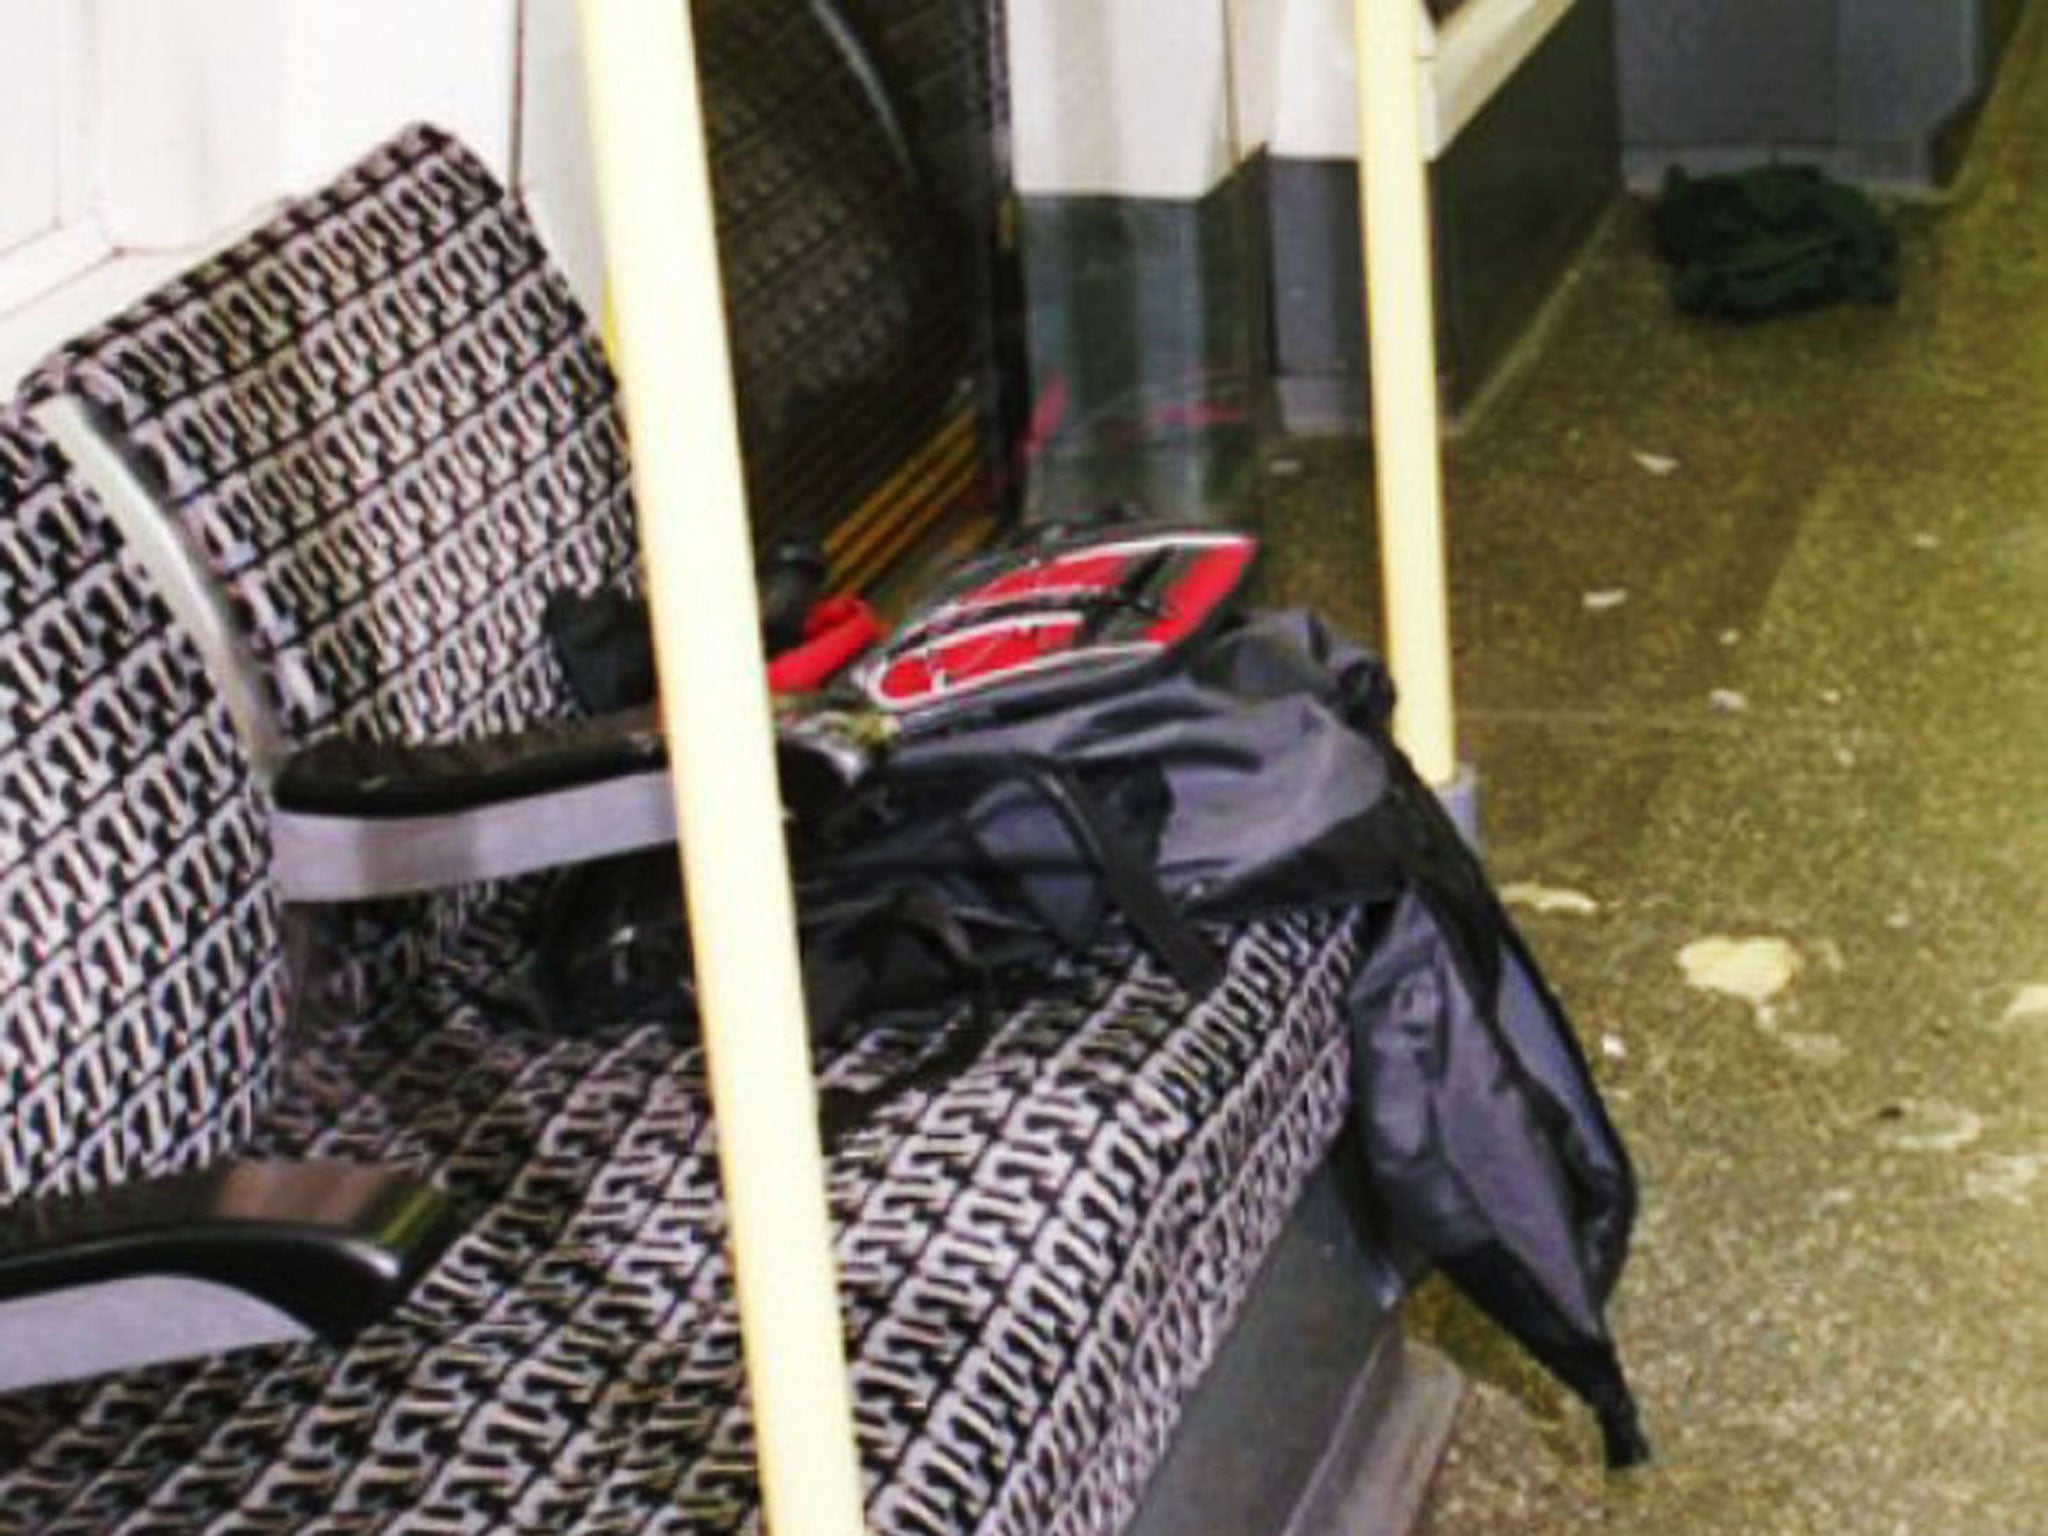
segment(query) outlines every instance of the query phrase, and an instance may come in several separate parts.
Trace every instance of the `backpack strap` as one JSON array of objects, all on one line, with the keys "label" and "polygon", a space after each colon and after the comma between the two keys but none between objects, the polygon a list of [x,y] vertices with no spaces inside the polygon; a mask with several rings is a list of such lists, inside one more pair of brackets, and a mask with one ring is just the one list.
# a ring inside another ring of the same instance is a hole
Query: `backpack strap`
[{"label": "backpack strap", "polygon": [[[1031,792],[1055,813],[1079,855],[1077,862],[1098,872],[1106,898],[1192,997],[1204,996],[1222,978],[1223,963],[1189,918],[1176,907],[1161,885],[1151,857],[1131,843],[1094,793],[1058,765],[1028,755],[949,752],[939,759],[920,761],[898,758],[889,766],[888,777],[897,785],[961,783],[986,786],[1011,782]],[[854,856],[847,864],[880,873],[889,867]]]},{"label": "backpack strap", "polygon": [[[966,1017],[952,1027],[941,1029],[937,1046],[900,1071],[865,1089],[828,1086],[819,1091],[821,1129],[828,1147],[866,1124],[880,1106],[908,1090],[934,1090],[974,1065],[993,1037],[999,1020],[991,968],[977,952],[966,921],[930,886],[913,884],[890,891],[851,924],[843,938],[872,933],[878,942],[896,936],[912,939],[925,948],[954,979],[971,984]],[[866,998],[843,999],[856,1012]]]},{"label": "backpack strap", "polygon": [[1015,777],[1032,788],[1060,815],[1082,851],[1101,873],[1111,901],[1184,988],[1194,997],[1204,996],[1220,981],[1224,966],[1212,948],[1167,896],[1151,863],[1131,847],[1103,812],[1092,794],[1070,776],[1042,763],[1024,760],[1016,764]]}]

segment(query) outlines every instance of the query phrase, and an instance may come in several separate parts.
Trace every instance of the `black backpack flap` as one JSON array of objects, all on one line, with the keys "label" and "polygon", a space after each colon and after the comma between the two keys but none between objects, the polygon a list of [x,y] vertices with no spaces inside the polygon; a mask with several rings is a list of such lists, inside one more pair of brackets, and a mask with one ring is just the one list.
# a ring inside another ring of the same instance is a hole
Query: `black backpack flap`
[{"label": "black backpack flap", "polygon": [[656,691],[654,653],[647,604],[637,593],[603,586],[592,592],[554,591],[547,595],[541,625],[552,646],[570,694],[580,709],[591,715],[609,714],[653,703]]},{"label": "black backpack flap", "polygon": [[813,1043],[836,1044],[856,1022],[907,1011],[937,1017],[963,1001],[987,1011],[1018,973],[1039,974],[1065,951],[1057,939],[1041,927],[992,908],[972,905],[973,891],[947,882],[906,877],[867,887],[860,895],[833,900],[801,912],[802,954],[808,1015]]},{"label": "black backpack flap", "polygon": [[1605,1334],[1597,1289],[1582,1262],[1571,1181],[1520,1076],[1485,1023],[1426,903],[1411,895],[1397,904],[1353,992],[1364,1048],[1354,1059],[1368,1154],[1388,1209],[1433,1256],[1446,1257],[1490,1242],[1504,1244],[1537,1277],[1549,1302],[1577,1332]]},{"label": "black backpack flap", "polygon": [[1344,830],[1379,806],[1389,781],[1382,749],[1358,721],[1384,720],[1385,674],[1365,652],[1335,640],[1308,614],[1278,614],[1248,618],[1192,648],[1179,667],[1114,695],[1082,699],[1044,714],[955,735],[904,743],[883,775],[923,782],[953,774],[999,776],[1012,764],[1050,765],[1099,796],[1101,786],[1158,777],[1167,796],[1153,856],[1157,885],[1178,911],[1230,917],[1287,905],[1320,905],[1387,888],[1379,869],[1345,869],[1331,854],[1345,844]]},{"label": "black backpack flap", "polygon": [[1161,886],[1157,873],[1159,827],[1168,802],[1157,765],[1144,762],[1066,766],[1004,751],[955,753],[897,761],[867,786],[865,797],[876,809],[857,819],[866,834],[835,836],[836,852],[823,853],[814,864],[810,888],[857,892],[865,885],[911,877],[942,883],[960,905],[1014,913],[1079,953],[1094,945],[1110,915],[1120,916],[1153,950],[1192,995],[1203,995],[1221,976],[1221,962]]},{"label": "black backpack flap", "polygon": [[1189,657],[1188,668],[1206,687],[1245,702],[1294,696],[1307,696],[1360,730],[1384,729],[1390,721],[1394,699],[1392,681],[1379,657],[1329,628],[1318,615],[1304,609],[1255,614],[1224,630]]},{"label": "black backpack flap", "polygon": [[1592,1079],[1574,1030],[1517,935],[1508,929],[1501,949],[1501,979],[1495,1019],[1503,1045],[1538,1092],[1537,1109],[1571,1179],[1576,1199],[1575,1216],[1581,1255],[1599,1299],[1611,1297],[1625,1264],[1637,1207],[1638,1191],[1633,1165]]},{"label": "black backpack flap", "polygon": [[[1603,1313],[1633,1202],[1633,1187],[1614,1188],[1604,1172],[1589,1179],[1579,1164],[1607,1133],[1604,1114],[1585,1121],[1534,1075],[1474,986],[1429,901],[1413,892],[1398,901],[1353,991],[1356,1108],[1371,1187],[1398,1228],[1598,1414],[1611,1466],[1632,1465],[1646,1453]],[[1519,1013],[1535,993],[1518,978],[1502,985]],[[1497,957],[1502,977],[1522,976],[1519,956],[1505,951]],[[1606,1164],[1625,1169],[1617,1141],[1604,1149]],[[1536,1022],[1524,1017],[1517,1029],[1532,1033]],[[1553,1015],[1550,1030],[1568,1027]]]},{"label": "black backpack flap", "polygon": [[583,863],[561,876],[543,904],[529,971],[539,1019],[563,1033],[583,1034],[627,1020],[684,1028],[695,1016],[688,929],[680,867],[673,848],[660,848]]},{"label": "black backpack flap", "polygon": [[1099,771],[1075,773],[1009,756],[954,754],[940,760],[900,760],[869,779],[812,839],[799,871],[802,906],[861,901],[868,892],[907,878],[944,885],[969,907],[1009,910],[1040,923],[1076,953],[1095,944],[1112,905],[1100,859],[1092,853],[1087,831],[1149,871],[1155,860],[1166,795],[1157,772],[1143,769],[1108,780]]},{"label": "black backpack flap", "polygon": [[1150,900],[1161,829],[1170,801],[1158,765],[1140,763],[1123,774],[1082,773],[1071,775],[1040,766],[1036,771],[1002,775],[965,815],[966,830],[992,869],[1012,871],[1018,893],[1031,910],[1077,952],[1093,945],[1123,892],[1137,884],[1147,888],[1140,901]]},{"label": "black backpack flap", "polygon": [[1237,920],[1277,911],[1387,897],[1399,889],[1398,871],[1366,829],[1389,789],[1388,763],[1379,736],[1392,697],[1383,669],[1368,653],[1333,636],[1311,615],[1286,612],[1232,623],[1187,650],[1178,666],[1112,694],[1079,696],[1035,715],[897,743],[820,838],[810,872],[828,888],[857,894],[862,883],[915,874],[952,881],[964,902],[1028,913],[1077,951],[1095,942],[1108,915],[1119,915],[1193,993],[1205,992],[1220,970],[1193,919]]},{"label": "black backpack flap", "polygon": [[1611,1121],[1567,1012],[1548,986],[1509,914],[1500,903],[1480,859],[1399,750],[1387,742],[1389,791],[1369,830],[1381,839],[1433,917],[1481,1021],[1496,1034],[1499,1046],[1527,1086],[1530,1101],[1575,1183],[1583,1251],[1603,1301],[1619,1278],[1636,1209],[1636,1182],[1625,1146]]}]

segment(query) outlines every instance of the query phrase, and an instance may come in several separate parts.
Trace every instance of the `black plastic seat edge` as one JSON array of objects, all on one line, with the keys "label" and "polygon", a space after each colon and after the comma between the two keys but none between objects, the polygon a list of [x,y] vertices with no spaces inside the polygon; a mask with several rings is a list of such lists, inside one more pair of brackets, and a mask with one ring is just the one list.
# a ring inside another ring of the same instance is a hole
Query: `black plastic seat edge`
[{"label": "black plastic seat edge", "polygon": [[333,737],[300,750],[285,761],[272,788],[276,804],[284,811],[363,818],[400,817],[474,809],[665,767],[668,753],[655,709],[651,706],[602,716],[557,722],[516,733],[447,743],[386,745]]},{"label": "black plastic seat edge", "polygon": [[440,1192],[395,1168],[328,1161],[290,1162],[230,1161],[187,1175],[130,1182],[94,1194],[31,1201],[0,1215],[0,1302],[77,1286],[153,1275],[174,1275],[218,1283],[265,1301],[328,1340],[343,1340],[390,1311],[443,1252],[460,1230],[451,1203]]}]

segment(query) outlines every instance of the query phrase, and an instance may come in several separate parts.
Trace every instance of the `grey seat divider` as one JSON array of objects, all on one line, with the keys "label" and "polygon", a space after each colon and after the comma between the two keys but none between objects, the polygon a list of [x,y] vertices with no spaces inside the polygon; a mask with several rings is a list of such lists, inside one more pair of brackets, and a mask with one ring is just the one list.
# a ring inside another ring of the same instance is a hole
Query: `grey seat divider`
[{"label": "grey seat divider", "polygon": [[[666,772],[647,771],[459,810],[375,818],[286,810],[271,802],[275,875],[285,901],[340,902],[437,889],[531,872],[673,842],[677,833]],[[175,619],[190,635],[233,720],[264,791],[272,791],[290,753],[261,675],[225,593],[178,520],[77,400],[57,397],[34,407],[36,422],[57,442],[125,538]]]},{"label": "grey seat divider", "polygon": [[368,818],[273,809],[271,824],[279,884],[287,902],[334,902],[437,889],[470,881],[503,878],[675,842],[677,829],[666,771],[650,771],[595,783],[548,791],[481,807],[444,813]]}]

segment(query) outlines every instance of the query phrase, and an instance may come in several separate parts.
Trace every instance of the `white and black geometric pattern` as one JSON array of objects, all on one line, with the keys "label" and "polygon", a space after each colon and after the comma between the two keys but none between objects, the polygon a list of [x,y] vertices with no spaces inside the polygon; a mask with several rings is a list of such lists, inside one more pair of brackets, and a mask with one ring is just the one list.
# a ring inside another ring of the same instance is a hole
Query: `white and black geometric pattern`
[{"label": "white and black geometric pattern", "polygon": [[246,1139],[269,1096],[282,1019],[280,954],[265,821],[239,747],[195,653],[121,558],[112,525],[65,476],[54,449],[25,418],[0,407],[0,1200],[98,1187],[127,1177],[190,1167]]},{"label": "white and black geometric pattern", "polygon": [[174,509],[213,562],[245,620],[291,741],[302,743],[340,731],[378,741],[426,741],[508,730],[559,717],[566,706],[539,621],[549,587],[626,579],[634,551],[624,443],[612,380],[583,315],[517,207],[469,152],[432,129],[415,129],[381,149],[336,181],[60,352],[31,387],[90,399],[164,480]]},{"label": "white and black geometric pattern", "polygon": [[[92,402],[151,474],[231,597],[290,745],[340,734],[377,743],[446,741],[519,729],[573,713],[541,625],[547,592],[631,581],[636,556],[627,453],[614,382],[586,318],[517,205],[468,150],[435,129],[411,129],[211,259],[59,351],[29,384],[32,395],[67,394]],[[332,984],[345,1012],[388,1008],[410,993],[438,950],[499,893],[483,888],[350,909]]]},{"label": "white and black geometric pattern", "polygon": [[[354,1004],[297,1029],[278,1066],[277,950],[260,817],[196,660],[116,559],[110,531],[65,484],[46,445],[10,422],[0,437],[0,678],[17,679],[5,700],[5,919],[35,936],[6,979],[6,1198],[187,1161],[244,1139],[255,1152],[400,1160],[454,1195],[467,1229],[400,1311],[347,1346],[274,1348],[0,1399],[0,1534],[738,1532],[760,1525],[700,1051],[632,1019],[576,1040],[543,1034],[511,1004],[503,982],[525,944],[519,891],[375,908],[340,933]],[[553,719],[568,710],[541,642],[540,593],[632,574],[625,454],[611,388],[584,321],[501,190],[444,136],[419,129],[55,360],[39,384],[92,398],[148,457],[239,603],[291,738],[447,739]],[[830,1176],[871,1523],[876,1532],[1110,1536],[1123,1522],[1302,1183],[1333,1141],[1348,1100],[1344,992],[1360,964],[1358,921],[1328,912],[1253,924],[1228,935],[1227,979],[1194,1006],[1143,954],[1102,953],[1010,1012],[964,1072],[888,1099],[833,1151]],[[874,1025],[822,1067],[827,1084],[857,1091],[900,1081],[944,1033]],[[142,991],[111,1049],[94,1034],[125,987]]]},{"label": "white and black geometric pattern", "polygon": [[[552,1040],[457,1006],[441,1028],[400,1043],[369,1030],[336,1040],[315,1083],[295,1085],[263,1144],[277,1151],[402,1157],[460,1195],[474,1222],[401,1311],[345,1348],[281,1347],[0,1401],[0,1532],[106,1536],[183,1532],[731,1532],[759,1530],[757,1494],[700,1053],[651,1028]],[[1345,1109],[1348,1051],[1339,1002],[1358,962],[1357,924],[1325,914],[1265,924],[1232,936],[1226,982],[1196,1008],[1146,958],[1109,953],[1007,1018],[976,1063],[939,1090],[901,1095],[834,1152],[830,1173],[870,1527],[878,1533],[1109,1536],[1121,1527],[1298,1191],[1333,1139]],[[903,1072],[932,1036],[876,1027],[826,1068],[826,1081],[855,1087]]]},{"label": "white and black geometric pattern", "polygon": [[693,8],[739,417],[755,531],[764,544],[795,535],[821,536],[841,521],[976,395],[986,396],[991,306],[986,278],[996,221],[985,119],[987,60],[981,0],[843,0],[827,8],[807,0],[695,0]]}]

